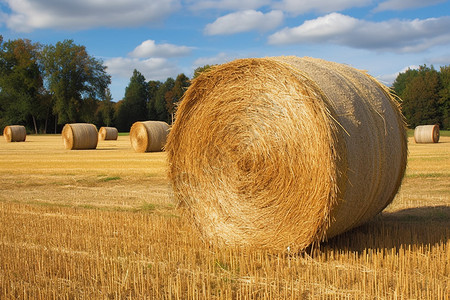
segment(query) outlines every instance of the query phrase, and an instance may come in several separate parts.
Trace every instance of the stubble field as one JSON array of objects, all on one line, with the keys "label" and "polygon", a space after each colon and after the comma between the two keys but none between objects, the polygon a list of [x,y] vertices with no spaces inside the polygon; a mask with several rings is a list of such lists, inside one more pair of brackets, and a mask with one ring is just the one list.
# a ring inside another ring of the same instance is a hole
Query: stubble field
[{"label": "stubble field", "polygon": [[215,248],[208,245],[191,225],[178,215],[166,175],[166,153],[135,153],[131,148],[128,136],[119,136],[118,141],[100,141],[96,150],[65,151],[60,135],[29,135],[25,143],[6,143],[2,136],[0,142],[0,299],[449,299],[450,244],[450,137],[442,137],[439,144],[417,144],[410,138],[407,172],[400,191],[391,205],[381,214],[365,225],[348,232],[303,253],[275,253],[261,249]]}]

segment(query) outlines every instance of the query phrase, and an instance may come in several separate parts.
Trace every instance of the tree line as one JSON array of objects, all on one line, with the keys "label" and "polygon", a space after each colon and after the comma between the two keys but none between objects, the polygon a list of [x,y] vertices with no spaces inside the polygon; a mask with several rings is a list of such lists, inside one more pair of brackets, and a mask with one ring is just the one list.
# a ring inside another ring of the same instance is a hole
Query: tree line
[{"label": "tree line", "polygon": [[[158,120],[172,123],[176,104],[190,84],[189,78],[183,74],[179,74],[176,79],[168,78],[165,82],[148,80],[137,70],[134,70],[126,89],[124,98],[117,102],[113,102],[109,87],[111,80],[102,61],[89,55],[84,46],[74,44],[73,40],[65,40],[54,45],[43,45],[24,39],[4,41],[0,34],[0,129],[12,124],[25,125],[29,131],[37,133],[59,133],[64,123],[84,122],[93,123],[99,126],[115,126],[122,132],[127,132],[135,121]],[[441,129],[450,130],[450,66],[443,66],[439,71],[425,65],[415,69],[409,69],[399,74],[391,87],[401,100],[402,111],[410,128],[426,124],[439,124]],[[207,65],[195,70],[194,77],[211,66]]]},{"label": "tree line", "polygon": [[18,124],[25,125],[29,131],[36,133],[59,133],[65,123],[85,122],[93,123],[99,126],[115,126],[121,131],[128,131],[134,122],[148,120],[159,120],[171,123],[176,105],[189,85],[190,81],[188,77],[180,73],[175,79],[169,78],[164,82],[150,80],[148,82],[139,71],[135,69],[126,88],[124,98],[117,102],[113,102],[109,86],[112,77],[107,73],[102,61],[90,56],[84,46],[77,45],[71,40],[65,40],[54,45],[42,45],[26,39],[4,41],[0,34],[0,129],[12,124]]},{"label": "tree line", "polygon": [[440,70],[436,70],[433,66],[429,67],[424,65],[416,69],[409,69],[399,74],[395,80],[392,87],[394,91],[400,98],[402,110],[409,128],[414,128],[419,125],[431,125],[438,124],[442,130],[450,130],[450,65],[440,67]]}]

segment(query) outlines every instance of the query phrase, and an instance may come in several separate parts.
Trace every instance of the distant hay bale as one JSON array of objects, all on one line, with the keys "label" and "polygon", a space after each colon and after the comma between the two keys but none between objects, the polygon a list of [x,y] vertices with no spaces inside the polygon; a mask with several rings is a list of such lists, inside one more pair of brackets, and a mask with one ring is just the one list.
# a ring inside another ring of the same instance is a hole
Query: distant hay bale
[{"label": "distant hay bale", "polygon": [[133,148],[136,152],[157,152],[162,151],[166,141],[169,129],[169,125],[167,123],[160,121],[146,121],[140,122],[140,121],[133,124],[130,130],[130,138],[131,144]]},{"label": "distant hay bale", "polygon": [[24,126],[20,125],[9,125],[4,128],[3,134],[7,142],[24,142],[26,139],[26,129]]},{"label": "distant hay bale", "polygon": [[241,59],[219,66],[197,77],[186,92],[176,113],[176,117],[165,147],[169,165],[168,174],[179,209],[196,224],[205,237],[215,244],[244,245],[281,250],[286,249],[299,250],[362,224],[383,210],[393,199],[401,183],[405,170],[407,155],[407,141],[404,121],[397,103],[386,88],[369,75],[348,66],[313,58],[274,57],[255,59]]},{"label": "distant hay bale", "polygon": [[440,138],[439,125],[435,124],[437,125],[425,125],[417,126],[415,129],[414,133],[414,137],[415,143],[438,143]]},{"label": "distant hay bale", "polygon": [[67,124],[63,127],[62,134],[65,149],[71,150],[94,149],[97,147],[98,139],[98,132],[96,127],[94,124],[84,123],[73,123],[71,124]]},{"label": "distant hay bale", "polygon": [[117,128],[113,127],[101,127],[99,130],[99,140],[117,140],[118,136],[118,132]]}]

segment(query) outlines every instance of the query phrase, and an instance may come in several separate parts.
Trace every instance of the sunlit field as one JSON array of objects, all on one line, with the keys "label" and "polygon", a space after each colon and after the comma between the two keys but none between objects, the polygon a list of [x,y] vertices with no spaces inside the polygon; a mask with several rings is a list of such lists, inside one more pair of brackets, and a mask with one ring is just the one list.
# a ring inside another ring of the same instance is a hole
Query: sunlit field
[{"label": "sunlit field", "polygon": [[196,230],[178,214],[166,174],[167,165],[165,153],[135,153],[131,148],[129,137],[121,135],[117,141],[100,141],[96,150],[64,150],[61,135],[29,135],[24,143],[8,143],[0,136],[0,299],[449,299],[450,248],[450,137],[442,135],[439,144],[417,144],[409,137],[409,155],[407,171],[400,191],[392,204],[370,222],[302,253],[278,253],[252,248],[214,248],[200,238]]}]

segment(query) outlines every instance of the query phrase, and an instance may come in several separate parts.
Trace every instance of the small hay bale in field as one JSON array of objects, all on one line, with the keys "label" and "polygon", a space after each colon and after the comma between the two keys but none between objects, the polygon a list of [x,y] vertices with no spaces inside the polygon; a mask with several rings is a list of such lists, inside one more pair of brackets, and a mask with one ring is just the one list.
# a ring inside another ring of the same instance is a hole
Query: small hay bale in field
[{"label": "small hay bale in field", "polygon": [[416,127],[414,133],[414,137],[415,143],[438,143],[439,141],[440,134],[439,129],[439,125],[422,125]]},{"label": "small hay bale in field", "polygon": [[165,122],[159,121],[138,121],[133,124],[130,130],[130,138],[131,144],[133,148],[136,152],[158,152],[162,150],[166,142],[167,137],[169,129],[169,125]]},{"label": "small hay bale in field", "polygon": [[4,128],[3,134],[7,142],[24,142],[26,139],[26,129],[24,126],[20,125],[9,125]]},{"label": "small hay bale in field", "polygon": [[113,127],[101,127],[99,130],[99,140],[117,140],[118,136],[118,132],[117,128]]},{"label": "small hay bale in field", "polygon": [[313,58],[274,57],[255,59],[241,59],[219,66],[197,77],[186,92],[176,113],[176,117],[165,147],[169,165],[169,177],[179,207],[211,242],[220,245],[245,245],[280,250],[301,250],[312,244],[341,233],[365,222],[377,214],[391,202],[399,187],[405,171],[407,152],[407,141],[404,121],[397,103],[386,88],[369,75],[348,66]]},{"label": "small hay bale in field", "polygon": [[71,124],[66,124],[62,131],[62,136],[65,148],[69,150],[95,149],[97,147],[98,139],[98,132],[96,127],[94,124],[86,123],[73,123]]}]

